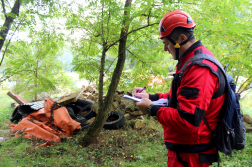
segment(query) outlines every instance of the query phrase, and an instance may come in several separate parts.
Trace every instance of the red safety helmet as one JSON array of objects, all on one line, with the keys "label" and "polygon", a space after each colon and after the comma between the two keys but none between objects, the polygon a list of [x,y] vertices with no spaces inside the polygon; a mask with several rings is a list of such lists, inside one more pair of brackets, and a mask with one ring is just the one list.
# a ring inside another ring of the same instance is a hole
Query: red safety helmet
[{"label": "red safety helmet", "polygon": [[185,12],[179,10],[175,10],[166,14],[162,19],[159,24],[159,38],[163,38],[167,36],[172,32],[174,28],[178,27],[193,28],[197,25],[195,23],[192,19],[190,15]]}]

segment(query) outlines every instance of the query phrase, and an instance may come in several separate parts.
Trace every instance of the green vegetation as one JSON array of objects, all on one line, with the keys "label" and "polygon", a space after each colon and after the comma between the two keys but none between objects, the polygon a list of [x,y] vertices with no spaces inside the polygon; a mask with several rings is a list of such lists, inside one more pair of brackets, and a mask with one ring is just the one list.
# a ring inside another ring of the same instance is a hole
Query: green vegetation
[{"label": "green vegetation", "polygon": [[7,94],[7,92],[9,91],[0,89],[0,127],[1,129],[4,125],[5,127],[5,123],[8,122],[10,118],[13,111],[13,108],[11,106],[11,102],[16,102],[10,98]]},{"label": "green vegetation", "polygon": [[86,148],[81,147],[78,142],[80,135],[75,136],[75,138],[66,140],[54,146],[39,148],[34,148],[34,143],[29,140],[19,138],[6,141],[1,145],[0,152],[5,156],[1,156],[0,160],[1,166],[11,167],[14,166],[89,166],[145,166],[149,164],[151,166],[165,166],[167,159],[167,151],[162,143],[163,139],[161,133],[145,127],[145,130],[134,130],[127,128],[115,131],[102,131],[98,138],[99,143],[93,144]]}]

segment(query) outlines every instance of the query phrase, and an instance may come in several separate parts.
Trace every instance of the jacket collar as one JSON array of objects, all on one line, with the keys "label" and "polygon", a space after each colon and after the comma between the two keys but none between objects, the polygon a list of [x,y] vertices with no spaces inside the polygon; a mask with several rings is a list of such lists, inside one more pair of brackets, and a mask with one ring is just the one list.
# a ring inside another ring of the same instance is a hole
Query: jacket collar
[{"label": "jacket collar", "polygon": [[196,42],[189,47],[183,54],[178,61],[177,68],[177,72],[180,68],[182,64],[183,65],[187,60],[188,59],[190,58],[188,57],[192,51],[196,49],[197,47],[202,46],[203,46],[200,40]]}]

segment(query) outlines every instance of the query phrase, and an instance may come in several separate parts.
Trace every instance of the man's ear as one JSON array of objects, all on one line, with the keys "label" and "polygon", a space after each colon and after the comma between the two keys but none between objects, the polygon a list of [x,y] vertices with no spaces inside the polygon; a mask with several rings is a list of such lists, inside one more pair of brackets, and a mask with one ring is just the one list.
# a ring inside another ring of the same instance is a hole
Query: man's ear
[{"label": "man's ear", "polygon": [[182,42],[184,41],[187,40],[187,36],[184,34],[180,34],[181,43]]}]

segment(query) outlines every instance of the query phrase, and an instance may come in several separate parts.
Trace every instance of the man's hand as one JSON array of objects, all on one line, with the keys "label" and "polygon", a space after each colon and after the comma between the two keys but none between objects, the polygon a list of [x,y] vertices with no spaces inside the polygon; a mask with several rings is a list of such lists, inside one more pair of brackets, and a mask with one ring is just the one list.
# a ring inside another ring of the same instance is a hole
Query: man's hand
[{"label": "man's hand", "polygon": [[132,94],[133,96],[141,99],[146,98],[150,99],[149,98],[149,94],[145,92],[147,91],[144,90],[140,93],[136,93],[143,88],[139,87],[135,87],[132,92]]},{"label": "man's hand", "polygon": [[141,98],[141,102],[136,102],[136,104],[138,107],[141,112],[142,110],[142,113],[147,114],[147,109],[152,103],[152,101],[147,98],[143,98],[142,100]]}]

